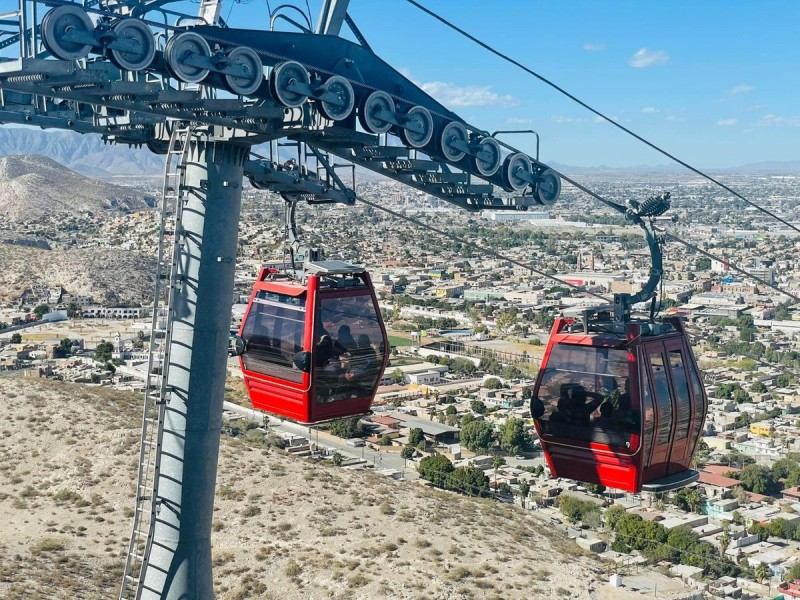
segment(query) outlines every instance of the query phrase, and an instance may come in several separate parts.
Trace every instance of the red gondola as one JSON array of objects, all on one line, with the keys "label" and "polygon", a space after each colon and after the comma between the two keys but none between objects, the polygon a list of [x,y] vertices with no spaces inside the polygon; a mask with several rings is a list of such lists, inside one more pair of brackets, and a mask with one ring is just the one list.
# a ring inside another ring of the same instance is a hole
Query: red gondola
[{"label": "red gondola", "polygon": [[645,491],[664,491],[684,486],[696,480],[699,473],[690,469],[690,462],[704,424],[707,399],[696,363],[680,320],[672,317],[660,323],[628,323],[616,334],[611,327],[605,333],[602,327],[586,327],[592,316],[587,311],[582,323],[560,317],[555,322],[533,393],[531,410],[547,462],[553,476],[593,483],[631,492]]},{"label": "red gondola", "polygon": [[304,269],[304,283],[269,269],[262,269],[255,284],[239,334],[240,362],[249,396],[254,408],[295,421],[308,424],[369,413],[371,404],[388,359],[388,340],[370,277],[364,269],[338,261],[307,262]]}]

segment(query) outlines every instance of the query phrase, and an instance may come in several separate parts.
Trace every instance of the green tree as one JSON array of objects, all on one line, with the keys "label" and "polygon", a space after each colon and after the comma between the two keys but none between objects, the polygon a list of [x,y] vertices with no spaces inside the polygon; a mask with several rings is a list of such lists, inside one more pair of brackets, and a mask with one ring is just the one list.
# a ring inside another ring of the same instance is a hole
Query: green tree
[{"label": "green tree", "polygon": [[14,344],[18,344],[22,343],[22,337],[20,333],[16,332],[11,334],[10,343]]},{"label": "green tree", "polygon": [[380,439],[379,441],[379,445],[384,446],[391,446],[392,444],[392,439],[390,435],[386,434],[384,434]]},{"label": "green tree", "polygon": [[480,414],[484,414],[488,411],[485,403],[479,400],[471,400],[470,407],[473,413]]},{"label": "green tree", "polygon": [[101,362],[108,362],[111,360],[114,349],[113,343],[102,340],[97,346],[93,355],[94,360]]},{"label": "green tree", "polygon": [[77,303],[73,301],[68,304],[67,309],[67,316],[70,318],[75,318],[80,316],[80,308]]},{"label": "green tree", "polygon": [[764,562],[760,562],[756,567],[754,573],[757,581],[760,585],[764,579],[768,578],[771,572],[768,565]]},{"label": "green tree", "polygon": [[720,554],[724,556],[731,542],[731,537],[729,529],[727,526],[725,526],[722,533],[719,538]]},{"label": "green tree", "polygon": [[750,388],[752,392],[757,393],[766,393],[768,390],[767,386],[761,381],[757,381],[752,384]]},{"label": "green tree", "polygon": [[72,340],[69,338],[64,338],[60,340],[58,349],[62,356],[65,356],[71,353],[72,345]]},{"label": "green tree", "polygon": [[529,450],[532,446],[532,440],[529,432],[525,429],[524,422],[520,419],[512,418],[508,418],[505,422],[501,430],[500,437],[500,446],[510,454],[515,454],[521,450]]},{"label": "green tree", "polygon": [[516,312],[511,311],[501,313],[495,320],[496,325],[501,332],[507,333],[513,329],[517,322],[517,317]]},{"label": "green tree", "polygon": [[423,458],[420,462],[418,468],[418,472],[420,477],[429,481],[439,487],[445,487],[448,474],[454,471],[454,467],[448,458],[442,455],[436,455]]},{"label": "green tree", "polygon": [[783,579],[785,581],[792,581],[796,579],[800,579],[800,561],[796,561],[791,567],[784,572]]},{"label": "green tree", "polygon": [[331,434],[345,439],[363,436],[363,427],[358,418],[352,418],[350,419],[341,419],[334,421],[330,425],[330,432]]},{"label": "green tree", "polygon": [[498,471],[500,467],[506,464],[506,462],[504,458],[496,454],[493,458],[493,463],[495,486],[495,492],[497,492],[497,484],[498,486],[497,479]]},{"label": "green tree", "polygon": [[416,451],[415,446],[411,445],[412,444],[407,444],[401,452],[401,457],[404,459],[412,459],[414,456]]},{"label": "green tree", "polygon": [[751,464],[744,467],[737,477],[748,491],[766,495],[775,491],[777,484],[771,471],[766,467],[754,464]]},{"label": "green tree", "polygon": [[401,384],[404,382],[405,376],[402,370],[397,368],[392,371],[390,376],[391,380],[394,384]]},{"label": "green tree", "polygon": [[484,382],[484,386],[488,389],[499,389],[503,387],[503,383],[499,379],[495,378],[489,378]]},{"label": "green tree", "polygon": [[333,455],[332,456],[332,462],[334,466],[339,467],[342,465],[343,461],[343,456],[338,452],[334,451]]},{"label": "green tree", "polygon": [[698,257],[695,262],[695,268],[700,271],[705,271],[710,270],[711,266],[711,259],[704,257]]},{"label": "green tree", "polygon": [[408,444],[413,447],[415,447],[421,442],[425,441],[423,430],[420,428],[412,428],[409,433],[409,439]]},{"label": "green tree", "polygon": [[36,306],[33,311],[36,316],[37,320],[41,320],[44,315],[50,312],[50,307],[46,304],[41,304]]},{"label": "green tree", "polygon": [[522,507],[525,508],[525,504],[529,494],[530,490],[530,486],[527,481],[523,479],[524,480],[520,480],[518,487],[518,495],[519,495]]},{"label": "green tree", "polygon": [[485,421],[481,420],[476,420],[466,424],[463,428],[461,434],[461,440],[465,447],[472,451],[487,450],[493,444],[493,426]]},{"label": "green tree", "polygon": [[582,500],[569,494],[562,494],[558,499],[558,506],[563,515],[572,523],[576,523],[583,520],[588,513],[599,510],[597,506],[591,502]]},{"label": "green tree", "polygon": [[472,496],[479,496],[484,497],[489,495],[489,481],[483,471],[471,465],[467,465],[469,466],[456,468],[447,474],[446,479],[446,488]]},{"label": "green tree", "polygon": [[447,415],[457,415],[457,410],[455,406],[455,405],[450,404],[452,405],[448,405],[445,411],[446,416]]}]

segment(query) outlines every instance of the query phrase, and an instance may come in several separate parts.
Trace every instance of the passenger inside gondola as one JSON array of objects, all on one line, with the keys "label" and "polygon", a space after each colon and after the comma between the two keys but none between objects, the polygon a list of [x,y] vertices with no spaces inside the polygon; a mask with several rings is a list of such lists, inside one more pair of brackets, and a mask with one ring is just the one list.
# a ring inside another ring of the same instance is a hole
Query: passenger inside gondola
[{"label": "passenger inside gondola", "polygon": [[538,390],[538,419],[544,434],[575,440],[596,442],[624,447],[631,434],[639,431],[639,414],[631,405],[631,399],[627,355],[627,351],[608,348],[599,348],[562,345],[553,348]]}]

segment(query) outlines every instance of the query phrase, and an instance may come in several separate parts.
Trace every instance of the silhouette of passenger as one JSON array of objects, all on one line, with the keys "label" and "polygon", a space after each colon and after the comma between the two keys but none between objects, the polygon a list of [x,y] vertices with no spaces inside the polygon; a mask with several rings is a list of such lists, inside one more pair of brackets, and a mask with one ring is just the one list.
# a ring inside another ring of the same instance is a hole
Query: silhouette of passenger
[{"label": "silhouette of passenger", "polygon": [[564,384],[561,389],[561,396],[558,402],[558,421],[580,426],[587,427],[591,425],[590,418],[591,414],[599,407],[602,401],[602,397],[597,392],[588,392],[581,384]]},{"label": "silhouette of passenger", "polygon": [[351,333],[350,327],[347,325],[343,325],[339,327],[337,334],[337,341],[347,352],[351,352],[357,348],[358,346]]}]

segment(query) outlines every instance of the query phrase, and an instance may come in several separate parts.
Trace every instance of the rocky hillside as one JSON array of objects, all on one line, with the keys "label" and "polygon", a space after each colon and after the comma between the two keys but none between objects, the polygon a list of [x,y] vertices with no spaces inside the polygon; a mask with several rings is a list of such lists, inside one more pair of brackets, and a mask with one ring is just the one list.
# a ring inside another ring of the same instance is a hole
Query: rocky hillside
[{"label": "rocky hillside", "polygon": [[148,302],[152,297],[156,258],[116,248],[57,249],[53,250],[0,242],[0,305],[17,299],[24,290],[36,285],[50,287],[61,286],[73,295],[93,296],[96,302]]},{"label": "rocky hillside", "polygon": [[0,156],[23,154],[36,154],[46,156],[82,174],[97,177],[107,177],[117,175],[159,175],[163,170],[164,156],[155,155],[145,148],[133,148],[122,145],[111,145],[104,143],[99,135],[83,135],[75,132],[59,131],[43,131],[38,129],[15,127],[0,127]]},{"label": "rocky hillside", "polygon": [[106,210],[140,210],[148,205],[146,197],[140,192],[132,188],[115,185],[81,175],[44,156],[32,155],[15,155],[0,158],[0,216],[11,221],[36,221],[46,216],[63,215],[80,215],[90,212],[96,213]]},{"label": "rocky hillside", "polygon": [[[372,473],[353,471],[294,457],[254,439],[222,437],[212,538],[215,590],[217,600],[273,599],[294,600],[366,599],[429,600],[576,598],[598,600],[631,600],[641,595],[604,584],[605,568],[561,535],[550,531],[535,518],[506,505],[430,490],[415,483],[396,482]],[[135,483],[140,412],[138,398],[107,389],[0,375],[0,515],[0,597],[11,600],[104,599],[116,597],[130,531]]]}]

